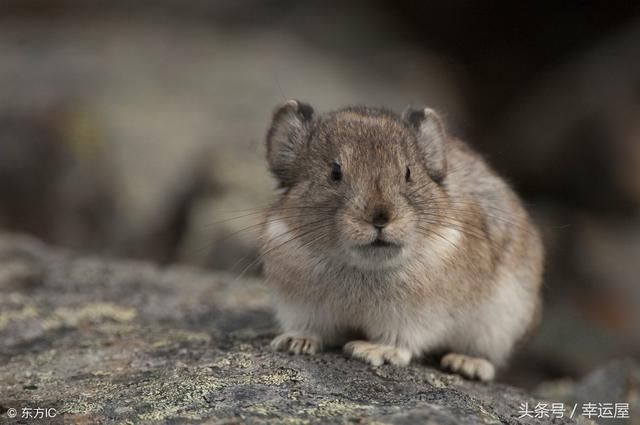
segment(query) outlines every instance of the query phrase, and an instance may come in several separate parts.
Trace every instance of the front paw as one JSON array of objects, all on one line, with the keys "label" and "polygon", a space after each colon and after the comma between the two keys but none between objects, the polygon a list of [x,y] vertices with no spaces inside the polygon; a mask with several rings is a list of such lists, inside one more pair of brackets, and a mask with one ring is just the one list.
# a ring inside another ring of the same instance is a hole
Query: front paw
[{"label": "front paw", "polygon": [[386,362],[390,364],[401,366],[406,366],[411,361],[411,352],[406,349],[393,346],[381,345],[358,340],[347,343],[343,348],[346,353],[353,357],[366,362],[374,366],[379,366]]},{"label": "front paw", "polygon": [[461,375],[470,379],[477,379],[481,381],[491,381],[494,377],[495,373],[495,369],[492,363],[482,358],[473,357],[461,354],[454,353],[450,353],[441,358],[441,366],[442,368]]},{"label": "front paw", "polygon": [[287,351],[293,354],[306,354],[311,355],[321,350],[322,346],[321,339],[314,335],[291,333],[284,333],[273,339],[271,343],[271,348],[275,351]]}]

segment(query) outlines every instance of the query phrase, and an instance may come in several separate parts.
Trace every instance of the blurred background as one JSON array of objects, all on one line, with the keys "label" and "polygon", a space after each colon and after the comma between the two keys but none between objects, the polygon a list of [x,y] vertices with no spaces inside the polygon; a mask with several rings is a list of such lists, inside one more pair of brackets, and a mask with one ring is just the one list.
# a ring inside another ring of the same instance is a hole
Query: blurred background
[{"label": "blurred background", "polygon": [[47,242],[85,254],[152,261],[164,265],[179,263],[242,274],[260,274],[260,267],[252,266],[257,246],[256,215],[246,215],[269,204],[273,184],[266,171],[263,142],[273,106],[291,97],[310,102],[319,112],[350,104],[383,105],[400,112],[407,104],[426,104],[442,112],[452,132],[470,141],[518,189],[542,229],[548,253],[545,289],[546,308],[541,332],[523,350],[503,379],[531,389],[545,380],[580,377],[612,358],[640,356],[640,51],[640,9],[637,2],[619,2],[606,8],[595,2],[519,2],[339,1],[315,2],[298,0],[156,1],[5,0],[0,3],[0,229],[32,234]]}]

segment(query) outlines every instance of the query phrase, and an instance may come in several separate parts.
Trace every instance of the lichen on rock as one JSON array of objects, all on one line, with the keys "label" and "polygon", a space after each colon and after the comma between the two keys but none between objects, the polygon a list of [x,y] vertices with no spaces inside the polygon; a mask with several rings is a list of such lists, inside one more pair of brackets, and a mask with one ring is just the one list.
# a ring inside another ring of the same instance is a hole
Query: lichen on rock
[{"label": "lichen on rock", "polygon": [[[22,237],[4,235],[0,237],[0,267],[8,272],[0,274],[0,402],[2,415],[14,404],[55,403],[68,422],[135,423],[197,422],[230,423],[407,423],[461,424],[484,423],[547,423],[546,419],[518,419],[521,402],[535,403],[536,398],[524,391],[499,384],[483,384],[448,375],[422,363],[403,368],[388,366],[373,368],[333,351],[310,356],[291,356],[269,350],[269,341],[276,331],[269,309],[267,290],[260,280],[182,268],[161,269],[144,263],[80,258]],[[19,264],[37,265],[39,272],[35,279],[26,279]],[[566,417],[554,423],[574,423]],[[10,270],[19,270],[14,280]]]}]

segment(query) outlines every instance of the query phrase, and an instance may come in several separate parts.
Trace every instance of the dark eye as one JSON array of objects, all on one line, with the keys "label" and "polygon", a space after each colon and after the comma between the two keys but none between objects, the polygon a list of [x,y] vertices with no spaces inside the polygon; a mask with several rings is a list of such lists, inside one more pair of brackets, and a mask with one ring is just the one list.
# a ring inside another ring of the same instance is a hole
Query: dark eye
[{"label": "dark eye", "polygon": [[411,172],[409,167],[406,168],[405,176],[405,180],[406,182],[410,182],[411,180]]},{"label": "dark eye", "polygon": [[342,178],[342,174],[341,167],[338,163],[333,162],[331,166],[331,172],[330,176],[333,181],[340,181]]}]

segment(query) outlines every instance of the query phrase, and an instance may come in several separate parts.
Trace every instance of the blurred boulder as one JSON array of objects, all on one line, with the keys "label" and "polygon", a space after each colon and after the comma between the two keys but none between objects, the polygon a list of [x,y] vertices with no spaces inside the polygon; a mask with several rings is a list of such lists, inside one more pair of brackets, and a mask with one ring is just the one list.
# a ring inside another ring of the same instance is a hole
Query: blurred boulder
[{"label": "blurred boulder", "polygon": [[565,380],[542,383],[535,392],[537,396],[548,399],[562,401],[576,407],[580,413],[585,405],[591,406],[593,412],[596,416],[592,417],[600,424],[640,424],[640,363],[630,358],[614,360],[597,368],[577,381]]},{"label": "blurred boulder", "polygon": [[13,107],[0,110],[0,227],[29,232],[53,243],[80,249],[93,250],[104,244],[108,245],[113,216],[113,192],[109,172],[105,162],[106,154],[102,148],[100,138],[84,115],[66,102],[39,108]]},{"label": "blurred boulder", "polygon": [[637,47],[640,43],[640,21],[635,20],[615,34],[605,37],[597,44],[569,57],[564,64],[553,67],[538,77],[535,83],[525,87],[492,132],[482,140],[482,144],[497,153],[493,157],[495,164],[515,180],[527,194],[545,199],[554,198],[557,202],[598,211],[639,210],[638,171],[640,167],[638,118],[640,113],[640,96],[638,77],[640,73],[640,58]]},{"label": "blurred boulder", "polygon": [[[61,7],[48,22],[44,33],[38,19],[7,19],[0,35],[0,78],[13,84],[0,88],[0,105],[9,110],[23,103],[35,108],[54,99],[76,98],[82,101],[72,106],[74,131],[61,134],[58,146],[83,166],[73,177],[66,177],[60,195],[68,203],[77,202],[63,227],[42,219],[38,222],[59,236],[43,238],[49,241],[92,251],[169,263],[177,261],[240,272],[255,262],[260,213],[272,199],[272,184],[264,162],[264,137],[274,106],[293,96],[310,102],[320,111],[355,103],[385,105],[401,111],[408,103],[427,103],[447,113],[453,120],[464,114],[461,99],[451,68],[433,53],[380,32],[386,23],[376,6],[357,13],[371,20],[371,26],[353,27],[348,19],[336,21],[334,31],[350,35],[334,50],[336,39],[326,39],[324,44],[311,34],[324,34],[323,25],[293,25],[310,16],[306,5],[293,7],[281,18],[292,26],[248,25],[244,31],[232,31],[224,25],[227,12],[241,15],[242,6],[199,6],[222,14],[208,13],[195,20],[153,16],[135,21],[118,14],[118,6],[105,16],[85,8]],[[97,163],[79,159],[75,146],[98,146]],[[376,46],[375,58],[362,49],[362,39]],[[82,233],[73,244],[62,237]],[[62,180],[50,180],[48,188],[62,185]],[[88,214],[90,226],[80,225]],[[16,223],[10,228],[31,230]],[[356,6],[343,6],[351,14]],[[243,6],[254,9],[254,1]],[[99,143],[90,142],[97,135]]]}]

